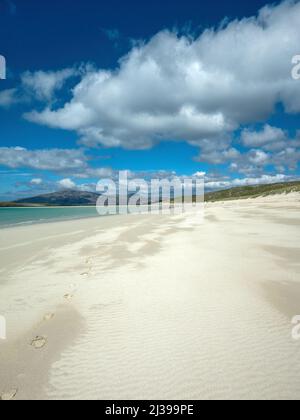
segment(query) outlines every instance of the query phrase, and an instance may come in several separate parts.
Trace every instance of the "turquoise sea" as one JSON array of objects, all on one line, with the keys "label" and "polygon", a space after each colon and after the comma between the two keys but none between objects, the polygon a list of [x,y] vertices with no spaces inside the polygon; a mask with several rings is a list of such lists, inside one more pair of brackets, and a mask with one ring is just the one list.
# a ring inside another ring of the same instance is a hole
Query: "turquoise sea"
[{"label": "turquoise sea", "polygon": [[0,228],[25,225],[39,223],[78,219],[99,216],[96,210],[96,207],[61,207],[27,208],[0,208]]}]

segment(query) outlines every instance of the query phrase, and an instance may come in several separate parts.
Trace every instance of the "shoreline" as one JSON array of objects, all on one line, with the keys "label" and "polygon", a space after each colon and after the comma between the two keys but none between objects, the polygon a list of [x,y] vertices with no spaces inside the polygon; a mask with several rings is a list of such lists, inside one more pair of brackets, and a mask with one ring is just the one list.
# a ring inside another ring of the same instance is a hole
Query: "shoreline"
[{"label": "shoreline", "polygon": [[[55,218],[30,220],[21,222],[4,225],[0,223],[0,232],[3,230],[28,226],[37,226],[35,225],[54,223],[74,221],[79,220],[100,218],[107,217],[124,216],[146,215],[151,213],[147,210],[146,212],[126,212],[128,213],[119,212],[120,208],[118,205],[116,214],[112,214],[102,215],[98,213],[96,207],[92,206],[63,206],[59,207],[20,207],[16,209],[23,210],[24,209],[29,210],[33,209],[38,210],[44,209],[45,210],[54,209],[52,210],[67,209],[73,210],[76,209],[95,209],[95,214],[87,215],[80,215],[72,217],[70,216],[64,216]],[[149,206],[140,206],[141,209],[145,207],[147,208]],[[128,205],[124,207],[128,210]],[[14,209],[16,208],[4,208],[7,209]]]},{"label": "shoreline", "polygon": [[17,229],[19,228],[28,226],[29,227],[31,226],[44,225],[56,223],[65,223],[75,221],[94,219],[100,217],[110,217],[108,216],[104,216],[96,215],[94,216],[86,216],[70,218],[66,218],[66,219],[62,218],[58,219],[40,220],[26,222],[22,222],[15,224],[5,225],[1,225],[0,223],[0,233],[2,230],[13,229]]},{"label": "shoreline", "polygon": [[95,207],[95,205],[91,205],[89,206],[26,206],[6,207],[1,207],[0,205],[0,209],[32,209],[49,208],[90,208]]}]

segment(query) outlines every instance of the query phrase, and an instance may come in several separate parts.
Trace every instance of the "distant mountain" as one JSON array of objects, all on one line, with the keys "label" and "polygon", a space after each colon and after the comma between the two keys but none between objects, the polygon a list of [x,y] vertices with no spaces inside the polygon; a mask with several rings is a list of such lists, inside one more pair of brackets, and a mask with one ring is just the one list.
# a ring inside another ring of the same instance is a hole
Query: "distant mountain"
[{"label": "distant mountain", "polygon": [[18,200],[13,204],[24,206],[95,206],[99,195],[95,193],[89,192],[70,190],[65,190],[57,192],[41,195],[25,199]]},{"label": "distant mountain", "polygon": [[[14,202],[6,202],[0,203],[0,207],[35,207],[46,206],[53,207],[58,206],[95,206],[100,195],[96,193],[74,190],[65,190],[57,192],[46,194],[24,199],[18,200]],[[129,199],[132,195],[134,194],[129,194]],[[117,197],[117,205],[119,201]]]}]

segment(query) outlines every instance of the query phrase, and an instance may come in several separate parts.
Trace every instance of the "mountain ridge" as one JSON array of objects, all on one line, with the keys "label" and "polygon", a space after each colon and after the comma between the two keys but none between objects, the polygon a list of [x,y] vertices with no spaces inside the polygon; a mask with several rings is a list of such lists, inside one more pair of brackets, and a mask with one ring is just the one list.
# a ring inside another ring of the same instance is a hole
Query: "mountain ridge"
[{"label": "mountain ridge", "polygon": [[[39,207],[44,206],[48,207],[63,206],[95,206],[100,195],[100,194],[92,192],[73,190],[58,191],[60,192],[49,193],[10,202],[0,202],[0,207]],[[230,188],[212,192],[205,193],[205,201],[213,202],[214,201],[222,201],[242,199],[253,198],[264,196],[279,194],[286,194],[294,192],[300,192],[300,181],[294,181],[292,182],[247,186]]]}]

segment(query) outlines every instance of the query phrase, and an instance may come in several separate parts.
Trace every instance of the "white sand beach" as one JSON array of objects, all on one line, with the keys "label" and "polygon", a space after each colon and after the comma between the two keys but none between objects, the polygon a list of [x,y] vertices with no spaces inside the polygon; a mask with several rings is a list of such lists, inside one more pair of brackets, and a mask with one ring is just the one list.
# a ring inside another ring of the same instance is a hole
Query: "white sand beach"
[{"label": "white sand beach", "polygon": [[300,194],[291,194],[251,200],[206,204],[205,221],[201,225],[191,215],[167,216],[139,215],[98,218],[4,229],[0,231],[0,314],[7,319],[7,340],[0,340],[0,395],[5,399],[300,399],[300,342],[292,338],[292,318],[300,312]]}]

